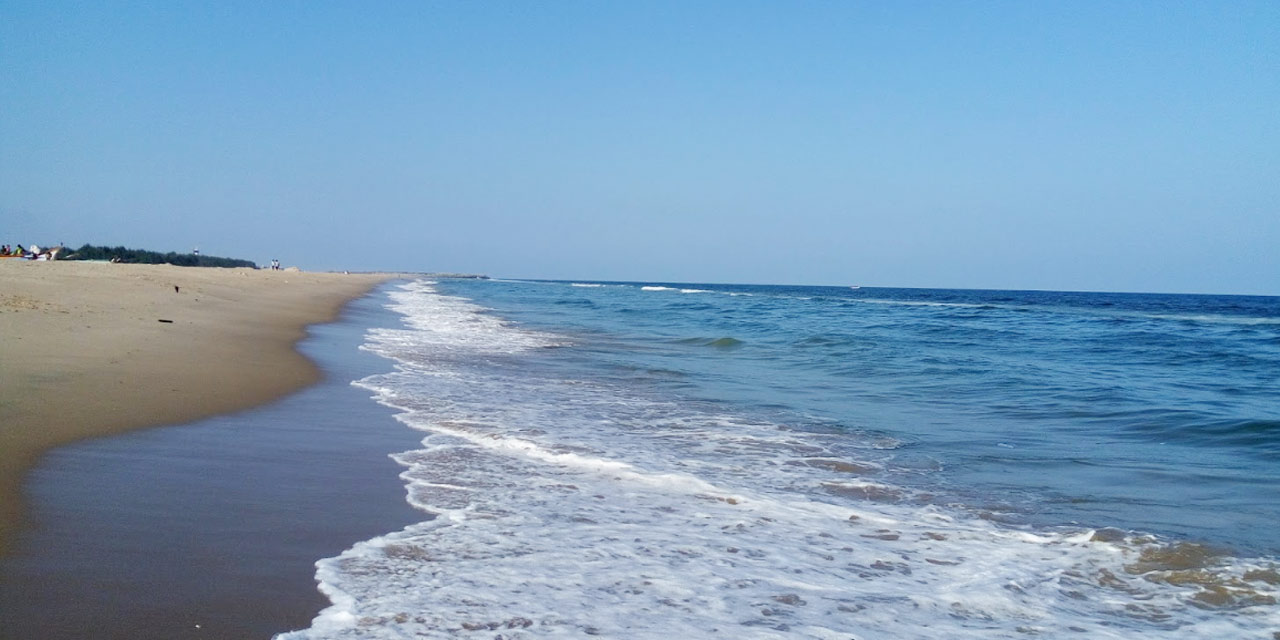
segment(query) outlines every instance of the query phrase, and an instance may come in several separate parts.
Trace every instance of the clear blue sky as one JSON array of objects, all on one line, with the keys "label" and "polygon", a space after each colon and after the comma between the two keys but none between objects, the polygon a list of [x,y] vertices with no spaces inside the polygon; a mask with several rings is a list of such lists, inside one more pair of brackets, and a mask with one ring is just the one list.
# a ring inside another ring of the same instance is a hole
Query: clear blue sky
[{"label": "clear blue sky", "polygon": [[115,244],[239,257],[312,269],[473,271],[504,277],[1280,294],[1280,2],[597,2],[68,2],[0,0],[0,242]]}]

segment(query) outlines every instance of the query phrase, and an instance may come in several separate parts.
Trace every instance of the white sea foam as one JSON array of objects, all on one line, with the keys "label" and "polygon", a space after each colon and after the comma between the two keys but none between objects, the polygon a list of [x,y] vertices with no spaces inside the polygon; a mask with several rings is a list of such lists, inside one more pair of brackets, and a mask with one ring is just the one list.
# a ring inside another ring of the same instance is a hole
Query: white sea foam
[{"label": "white sea foam", "polygon": [[880,304],[902,306],[929,307],[948,308],[991,308],[995,306],[987,304],[963,303],[937,302],[929,301],[915,301],[884,299],[862,298],[852,298],[855,302],[871,304]]},{"label": "white sea foam", "polygon": [[411,352],[417,355],[500,353],[511,354],[532,349],[558,346],[565,343],[561,338],[547,334],[511,329],[501,320],[480,307],[460,299],[433,295],[435,282],[423,281],[408,284],[403,288],[390,294],[392,301],[391,308],[403,315],[407,329],[373,329],[365,348],[390,358],[398,358]]},{"label": "white sea foam", "polygon": [[671,287],[659,286],[651,286],[647,285],[641,287],[641,290],[646,291],[675,291],[676,289]]},{"label": "white sea foam", "polygon": [[411,504],[436,518],[356,545],[341,555],[318,563],[317,579],[333,604],[307,629],[285,638],[495,637],[732,638],[1263,637],[1280,626],[1276,587],[1259,578],[1270,568],[1264,561],[1209,557],[1173,576],[1161,542],[1126,534],[1018,529],[981,519],[965,509],[933,504],[928,496],[895,482],[900,443],[875,433],[831,433],[730,414],[597,381],[561,377],[538,365],[539,347],[564,341],[506,324],[471,303],[437,294],[429,285],[413,285],[393,298],[410,329],[370,332],[368,348],[398,361],[398,370],[359,381],[408,426],[423,432],[423,448],[396,454]]},{"label": "white sea foam", "polygon": [[571,283],[571,287],[588,288],[599,288],[604,287],[607,285],[595,283]]},{"label": "white sea foam", "polygon": [[1260,316],[1209,314],[1150,313],[1130,310],[1126,311],[1095,307],[1038,306],[982,303],[970,303],[864,298],[852,298],[856,303],[916,307],[923,307],[1027,311],[1032,310],[1134,320],[1156,320],[1249,326],[1263,326],[1280,325],[1280,318]]},{"label": "white sea foam", "polygon": [[1202,314],[1195,315],[1187,314],[1143,314],[1150,318],[1166,320],[1215,324],[1231,324],[1249,326],[1255,326],[1280,325],[1280,318],[1271,317],[1241,316]]}]

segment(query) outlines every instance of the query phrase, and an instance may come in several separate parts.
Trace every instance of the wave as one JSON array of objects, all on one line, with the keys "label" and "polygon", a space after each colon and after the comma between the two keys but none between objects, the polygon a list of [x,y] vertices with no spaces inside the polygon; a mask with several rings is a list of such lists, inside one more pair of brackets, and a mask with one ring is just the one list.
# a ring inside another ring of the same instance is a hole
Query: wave
[{"label": "wave", "polygon": [[[629,637],[845,638],[853,628],[866,637],[925,638],[1054,637],[1129,638],[1264,637],[1280,626],[1280,566],[1274,558],[1245,558],[1199,545],[1125,531],[1087,527],[1035,528],[1002,524],[970,507],[939,501],[906,480],[933,472],[907,461],[910,445],[873,432],[813,423],[784,412],[741,415],[715,403],[662,396],[628,386],[538,363],[563,353],[520,347],[564,340],[499,322],[470,303],[418,287],[399,306],[416,314],[406,335],[370,332],[368,347],[396,361],[396,370],[357,382],[423,436],[421,448],[396,454],[411,504],[424,512],[424,522],[355,545],[339,556],[317,562],[317,580],[332,603],[310,627],[282,638],[379,638],[464,635],[475,631],[507,637]],[[459,328],[453,346],[431,327],[440,318]],[[676,343],[707,346],[737,339],[696,337]],[[476,359],[477,344],[505,356]]]},{"label": "wave", "polygon": [[369,339],[362,348],[393,359],[407,347],[435,346],[437,355],[492,353],[512,354],[534,349],[567,345],[563,338],[540,332],[517,329],[495,316],[488,313],[487,309],[460,299],[436,295],[435,281],[414,281],[389,294],[392,301],[389,307],[403,315],[408,329],[375,328],[370,331]]},{"label": "wave", "polygon": [[708,338],[700,337],[676,340],[675,343],[680,344],[711,347],[721,349],[734,349],[742,346],[746,343],[741,340],[731,337]]},{"label": "wave", "polygon": [[[1228,635],[1262,631],[1274,623],[1275,565],[1235,558],[1199,545],[1165,542],[1116,530],[1024,531],[929,505],[904,504],[904,489],[882,482],[841,480],[850,473],[880,473],[878,466],[847,464],[825,458],[798,458],[789,469],[837,476],[819,483],[825,498],[748,488],[748,478],[769,468],[752,464],[732,487],[691,472],[665,471],[656,462],[622,461],[601,449],[601,441],[569,445],[488,421],[441,421],[420,413],[402,419],[429,434],[422,449],[398,455],[413,504],[436,518],[357,545],[336,558],[319,562],[317,576],[332,602],[309,629],[284,638],[381,637],[486,630],[639,638],[702,637],[731,628],[735,637],[775,637],[778,633],[825,637],[855,627],[876,636],[979,638],[1030,633],[1052,636],[1072,631],[1102,638],[1198,636],[1213,629]],[[1244,608],[1250,615],[1212,616]]]},{"label": "wave", "polygon": [[1179,441],[1202,447],[1221,447],[1241,448],[1251,455],[1280,456],[1280,420],[1253,419],[1206,422],[1198,421],[1169,424],[1165,422],[1144,422],[1135,427],[1148,437],[1161,440]]},{"label": "wave", "polygon": [[552,304],[559,306],[571,306],[587,308],[596,308],[596,303],[588,299],[561,299],[553,302]]},{"label": "wave", "polygon": [[923,307],[960,308],[989,309],[1002,308],[998,305],[994,305],[983,303],[960,303],[925,301],[919,301],[884,299],[862,298],[852,298],[851,302],[862,303]]},{"label": "wave", "polygon": [[1063,313],[1078,316],[1107,318],[1117,322],[1149,321],[1153,320],[1197,324],[1233,325],[1247,327],[1267,327],[1280,326],[1280,318],[1272,316],[1239,315],[1204,313],[1155,313],[1146,311],[1117,309],[1114,302],[1101,302],[1090,306],[992,303],[988,302],[949,302],[871,298],[849,298],[846,303],[938,308],[971,309],[981,311],[998,310],[1012,312],[1026,312],[1041,311],[1049,313]]},{"label": "wave", "polygon": [[1250,326],[1271,326],[1280,325],[1280,318],[1270,317],[1222,315],[1214,314],[1134,314],[1147,318],[1185,322],[1215,324],[1230,324]]}]

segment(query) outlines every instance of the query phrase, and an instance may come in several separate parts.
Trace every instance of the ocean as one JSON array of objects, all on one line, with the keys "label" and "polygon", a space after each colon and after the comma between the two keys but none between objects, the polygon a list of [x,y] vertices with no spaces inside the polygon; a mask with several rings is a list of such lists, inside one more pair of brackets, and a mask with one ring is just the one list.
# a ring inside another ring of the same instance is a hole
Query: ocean
[{"label": "ocean", "polygon": [[683,638],[1280,638],[1280,297],[586,282],[425,279],[399,284],[381,294],[395,321],[367,329],[362,348],[394,365],[353,382],[422,439],[419,445],[391,453],[419,522],[368,539],[317,563],[316,579],[332,604],[306,628],[279,638],[532,637]]}]

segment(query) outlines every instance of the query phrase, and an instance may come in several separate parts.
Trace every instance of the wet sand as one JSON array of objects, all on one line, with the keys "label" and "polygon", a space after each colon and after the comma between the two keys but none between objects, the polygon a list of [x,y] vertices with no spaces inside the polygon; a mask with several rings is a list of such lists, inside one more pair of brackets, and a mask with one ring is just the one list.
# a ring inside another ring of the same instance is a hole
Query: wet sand
[{"label": "wet sand", "polygon": [[28,501],[26,527],[15,536],[8,555],[0,559],[0,640],[42,638],[87,638],[138,640],[270,638],[273,634],[304,627],[330,602],[316,590],[315,561],[337,555],[354,543],[428,518],[407,503],[399,466],[387,454],[417,448],[422,435],[393,419],[395,411],[370,400],[370,392],[349,381],[390,370],[391,362],[359,348],[369,327],[396,326],[400,319],[384,308],[385,296],[375,293],[346,304],[337,322],[311,326],[298,348],[322,369],[321,382],[264,406],[171,427],[139,431],[69,444],[48,452],[25,477],[23,489]]},{"label": "wet sand", "polygon": [[0,448],[0,556],[4,553],[21,524],[20,481],[45,451],[71,442],[148,427],[177,424],[260,405],[316,382],[321,374],[314,364],[294,349],[310,324],[332,321],[346,303],[394,276],[382,274],[348,274],[70,262],[40,262],[0,259]]}]

